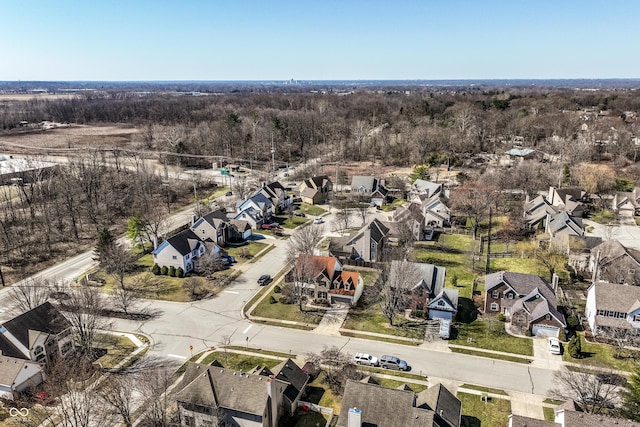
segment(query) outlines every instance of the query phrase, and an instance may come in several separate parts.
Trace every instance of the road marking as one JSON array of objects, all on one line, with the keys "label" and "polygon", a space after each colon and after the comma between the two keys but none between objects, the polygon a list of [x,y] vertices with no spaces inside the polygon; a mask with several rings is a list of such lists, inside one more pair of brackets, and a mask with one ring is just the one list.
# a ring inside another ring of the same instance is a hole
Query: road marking
[{"label": "road marking", "polygon": [[180,359],[187,359],[187,357],[185,356],[170,354],[166,355],[169,357]]},{"label": "road marking", "polygon": [[226,292],[224,293],[239,294],[239,292],[234,291],[229,291],[227,290],[223,292]]},{"label": "road marking", "polygon": [[253,325],[249,325],[243,332],[243,334],[245,334],[250,330]]}]

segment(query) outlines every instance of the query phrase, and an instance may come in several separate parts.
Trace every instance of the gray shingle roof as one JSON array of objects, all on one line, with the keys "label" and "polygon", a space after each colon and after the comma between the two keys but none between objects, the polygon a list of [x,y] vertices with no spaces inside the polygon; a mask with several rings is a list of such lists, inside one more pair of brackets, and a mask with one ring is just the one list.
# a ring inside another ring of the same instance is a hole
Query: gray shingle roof
[{"label": "gray shingle roof", "polygon": [[564,426],[569,427],[638,427],[640,424],[632,421],[623,419],[610,417],[603,415],[572,411],[564,411]]},{"label": "gray shingle roof", "polygon": [[416,405],[421,408],[430,409],[436,413],[437,417],[441,417],[450,425],[456,427],[460,427],[461,417],[461,401],[456,398],[448,389],[441,384],[437,384],[417,394],[417,398]]},{"label": "gray shingle roof", "polygon": [[196,248],[197,248],[200,243],[200,238],[190,229],[186,229],[168,239],[167,238],[167,242],[179,252],[183,256],[187,255]]},{"label": "gray shingle roof", "polygon": [[376,189],[377,185],[377,181],[375,177],[371,176],[353,176],[352,178],[351,187],[352,191],[359,191],[360,188],[363,188],[365,192],[371,193]]},{"label": "gray shingle roof", "polygon": [[[29,331],[34,331],[41,332],[52,335],[56,335],[71,327],[70,323],[62,314],[62,313],[49,302],[45,303],[25,313],[6,322],[2,325],[19,341],[27,348],[30,348],[29,335]],[[24,355],[17,355],[13,356],[24,358]],[[5,353],[2,347],[3,354],[10,354],[10,352]]]},{"label": "gray shingle roof", "polygon": [[12,387],[19,373],[24,369],[25,365],[29,361],[19,358],[9,357],[5,355],[0,355],[0,385]]},{"label": "gray shingle roof", "polygon": [[517,415],[510,415],[511,422],[509,424],[510,427],[559,427],[560,425],[553,422]]},{"label": "gray shingle roof", "polygon": [[289,383],[289,385],[286,389],[284,395],[291,402],[293,402],[306,385],[310,377],[296,364],[291,359],[287,359],[272,369],[276,379]]}]

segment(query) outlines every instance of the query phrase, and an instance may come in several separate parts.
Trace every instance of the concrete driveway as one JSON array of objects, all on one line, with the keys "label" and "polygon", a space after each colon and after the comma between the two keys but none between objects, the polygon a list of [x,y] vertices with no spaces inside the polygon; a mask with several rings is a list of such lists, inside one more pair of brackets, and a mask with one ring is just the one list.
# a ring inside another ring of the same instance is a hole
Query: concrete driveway
[{"label": "concrete driveway", "polygon": [[542,368],[555,370],[559,369],[563,366],[562,361],[562,355],[555,355],[551,354],[548,348],[548,337],[542,336],[537,336],[533,338],[534,361],[530,365]]},{"label": "concrete driveway", "polygon": [[613,227],[610,233],[606,225],[597,223],[590,220],[583,220],[585,228],[594,227],[590,232],[585,232],[585,236],[594,236],[603,238],[603,240],[610,239],[619,241],[622,245],[626,247],[640,250],[640,227],[636,226],[632,218],[631,221],[627,220],[620,224]]}]

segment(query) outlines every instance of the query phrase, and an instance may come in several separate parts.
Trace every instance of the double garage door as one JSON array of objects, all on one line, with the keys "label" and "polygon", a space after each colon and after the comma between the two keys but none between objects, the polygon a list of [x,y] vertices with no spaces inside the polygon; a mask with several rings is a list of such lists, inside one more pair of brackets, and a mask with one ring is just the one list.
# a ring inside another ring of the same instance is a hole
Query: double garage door
[{"label": "double garage door", "polygon": [[559,333],[559,329],[558,327],[541,324],[539,325],[534,325],[532,328],[532,335],[537,336],[539,335],[544,336],[555,337],[557,338]]}]

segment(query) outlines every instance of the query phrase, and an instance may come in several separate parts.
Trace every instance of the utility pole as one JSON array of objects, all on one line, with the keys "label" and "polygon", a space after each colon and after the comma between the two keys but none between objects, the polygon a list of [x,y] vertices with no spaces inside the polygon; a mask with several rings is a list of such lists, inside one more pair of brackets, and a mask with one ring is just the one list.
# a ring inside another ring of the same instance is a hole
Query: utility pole
[{"label": "utility pole", "polygon": [[273,131],[271,134],[271,146],[272,164],[272,173],[275,173],[275,151],[273,137]]},{"label": "utility pole", "polygon": [[487,248],[485,273],[489,275],[490,267],[490,257],[491,247],[490,249],[491,243],[491,237],[492,215],[492,208],[490,205],[489,212],[489,220],[488,229],[487,244]]}]

